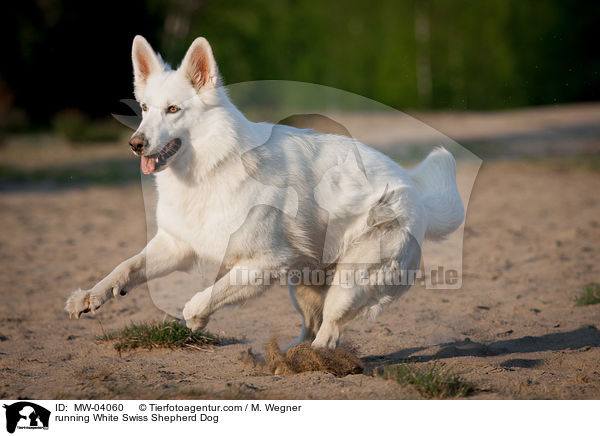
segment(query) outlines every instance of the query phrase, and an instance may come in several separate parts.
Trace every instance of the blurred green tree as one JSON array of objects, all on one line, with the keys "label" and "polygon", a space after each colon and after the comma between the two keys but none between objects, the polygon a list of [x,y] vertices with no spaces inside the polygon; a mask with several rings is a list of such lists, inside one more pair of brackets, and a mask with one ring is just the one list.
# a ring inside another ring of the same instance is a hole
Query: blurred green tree
[{"label": "blurred green tree", "polygon": [[[1,99],[27,111],[33,121],[46,122],[57,112],[75,107],[95,117],[108,114],[119,99],[131,96],[130,42],[135,34],[141,33],[176,66],[194,37],[203,35],[210,41],[226,83],[268,79],[294,80],[323,84],[363,95],[400,109],[494,109],[600,99],[600,58],[598,44],[600,29],[596,22],[600,14],[600,2],[580,0],[380,0],[376,1],[254,0],[133,0],[126,2],[107,0],[101,3],[78,2],[74,0],[22,0],[4,11],[0,33],[5,44],[4,61],[0,65]],[[297,100],[303,96],[287,96]]]}]

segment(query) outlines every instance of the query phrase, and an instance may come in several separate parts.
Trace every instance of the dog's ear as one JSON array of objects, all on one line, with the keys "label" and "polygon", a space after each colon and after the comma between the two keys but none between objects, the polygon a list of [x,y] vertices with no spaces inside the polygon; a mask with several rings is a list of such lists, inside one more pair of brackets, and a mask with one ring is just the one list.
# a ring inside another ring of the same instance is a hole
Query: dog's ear
[{"label": "dog's ear", "polygon": [[215,86],[218,82],[218,73],[216,64],[211,47],[207,40],[203,36],[195,39],[188,50],[180,67],[179,70],[182,71],[197,91],[206,86]]},{"label": "dog's ear", "polygon": [[154,72],[163,70],[164,66],[161,60],[154,52],[152,48],[145,38],[137,34],[133,41],[132,52],[132,57],[134,72],[134,86],[137,88],[144,87],[149,76]]}]

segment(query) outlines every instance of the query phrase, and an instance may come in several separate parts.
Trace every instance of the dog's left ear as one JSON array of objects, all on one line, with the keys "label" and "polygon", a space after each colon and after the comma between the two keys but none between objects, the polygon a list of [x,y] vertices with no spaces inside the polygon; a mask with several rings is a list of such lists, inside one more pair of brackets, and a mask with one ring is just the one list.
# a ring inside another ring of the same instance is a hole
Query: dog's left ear
[{"label": "dog's left ear", "polygon": [[193,41],[184,58],[179,70],[182,71],[197,91],[206,86],[214,86],[218,84],[218,71],[211,47],[207,40],[203,37],[199,37]]}]

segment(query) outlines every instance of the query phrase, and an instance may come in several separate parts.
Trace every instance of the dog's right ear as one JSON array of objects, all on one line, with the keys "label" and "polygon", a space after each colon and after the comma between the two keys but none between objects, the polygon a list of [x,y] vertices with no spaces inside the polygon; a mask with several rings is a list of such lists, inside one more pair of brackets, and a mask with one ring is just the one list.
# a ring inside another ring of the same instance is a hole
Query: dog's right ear
[{"label": "dog's right ear", "polygon": [[132,57],[134,72],[134,85],[136,89],[141,88],[145,86],[148,78],[153,72],[162,71],[163,69],[163,63],[155,53],[150,45],[144,37],[138,35],[133,39],[132,53]]}]

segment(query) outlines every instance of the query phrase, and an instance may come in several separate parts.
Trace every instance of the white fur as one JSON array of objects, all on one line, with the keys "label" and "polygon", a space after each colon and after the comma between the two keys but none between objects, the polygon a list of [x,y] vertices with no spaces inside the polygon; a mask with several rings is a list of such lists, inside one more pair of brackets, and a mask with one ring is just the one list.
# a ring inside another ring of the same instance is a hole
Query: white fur
[{"label": "white fur", "polygon": [[[438,239],[456,229],[463,220],[464,210],[456,187],[454,158],[443,148],[436,149],[417,168],[408,172],[381,153],[350,138],[249,121],[234,106],[219,83],[218,71],[208,43],[202,38],[195,40],[181,66],[173,71],[166,67],[144,39],[138,36],[134,41],[133,52],[135,96],[148,107],[136,134],[142,132],[149,141],[145,156],[155,153],[174,138],[180,138],[183,145],[163,170],[155,174],[159,198],[157,209],[158,232],[141,253],[125,261],[89,291],[76,290],[67,301],[66,310],[77,318],[84,312],[95,310],[111,297],[126,293],[144,282],[178,270],[188,270],[202,259],[224,264],[223,275],[213,286],[200,292],[186,304],[182,313],[189,327],[203,329],[211,314],[224,305],[241,302],[264,291],[269,285],[231,285],[233,274],[244,268],[280,271],[284,275],[291,269],[304,267],[337,271],[341,266],[377,262],[368,272],[417,270],[420,259],[420,247],[425,237]],[[359,314],[375,317],[387,305],[408,289],[409,285],[355,285],[348,287],[333,284],[329,287],[290,286],[291,299],[303,318],[303,329],[298,340],[313,340],[313,345],[335,348],[344,325]],[[174,114],[164,112],[168,105],[176,105],[182,109]],[[198,78],[197,65],[203,66],[205,77]]]}]

